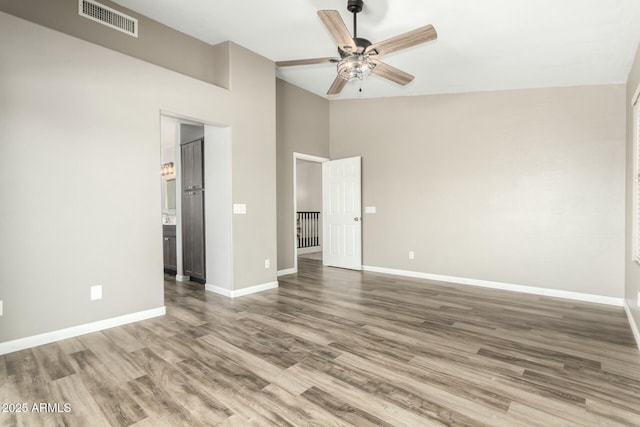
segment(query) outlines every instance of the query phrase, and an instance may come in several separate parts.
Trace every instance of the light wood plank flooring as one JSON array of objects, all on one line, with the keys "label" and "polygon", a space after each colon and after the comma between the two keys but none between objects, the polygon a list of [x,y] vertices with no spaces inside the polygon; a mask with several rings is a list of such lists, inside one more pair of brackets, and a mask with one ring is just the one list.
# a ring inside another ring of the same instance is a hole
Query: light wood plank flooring
[{"label": "light wood plank flooring", "polygon": [[324,426],[521,425],[640,425],[640,357],[622,309],[580,302],[322,267],[318,261],[300,258],[300,274],[281,277],[280,288],[232,300],[204,291],[202,285],[165,282],[167,316],[95,333],[0,357],[0,403],[69,402],[71,413],[0,413],[0,426],[77,425],[87,426],[312,425]]}]

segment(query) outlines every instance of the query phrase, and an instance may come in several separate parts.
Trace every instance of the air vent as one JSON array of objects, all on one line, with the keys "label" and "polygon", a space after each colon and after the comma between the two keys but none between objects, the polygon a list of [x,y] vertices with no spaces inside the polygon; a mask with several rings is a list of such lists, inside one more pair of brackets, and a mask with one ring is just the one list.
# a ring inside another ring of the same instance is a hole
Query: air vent
[{"label": "air vent", "polygon": [[138,37],[138,23],[137,19],[128,16],[120,12],[103,5],[92,0],[79,0],[79,14],[85,17],[135,37]]}]

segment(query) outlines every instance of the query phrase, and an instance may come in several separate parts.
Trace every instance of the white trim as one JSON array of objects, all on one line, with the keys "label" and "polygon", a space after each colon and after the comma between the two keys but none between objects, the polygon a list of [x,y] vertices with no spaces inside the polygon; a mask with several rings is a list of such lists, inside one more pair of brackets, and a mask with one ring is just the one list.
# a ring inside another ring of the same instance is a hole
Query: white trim
[{"label": "white trim", "polygon": [[[311,155],[295,152],[293,152],[293,195],[292,199],[293,203],[293,255],[294,265],[293,269],[297,273],[298,265],[297,256],[298,252],[297,245],[297,160],[301,160],[319,163],[323,163],[329,161],[330,159],[322,157]],[[319,239],[323,239],[322,235]],[[320,241],[322,245],[324,242]]]},{"label": "white trim", "polygon": [[295,152],[293,152],[294,159],[296,159],[314,162],[322,163],[330,160],[330,159],[322,157],[311,155]]},{"label": "white trim", "polygon": [[166,315],[166,306],[128,314],[98,321],[32,336],[18,339],[11,341],[0,343],[0,355],[6,354],[41,345],[111,328],[152,318]]},{"label": "white trim", "polygon": [[634,95],[631,101],[631,105],[635,107],[638,102],[639,97],[640,99],[640,84],[639,84],[636,89],[634,93]]},{"label": "white trim", "polygon": [[[639,150],[640,140],[640,131],[639,127],[640,117],[640,108],[634,100],[632,111],[632,159],[633,163],[632,168],[632,219],[632,260],[640,264],[640,253],[639,242],[640,238],[638,226],[640,211],[639,207],[640,201],[638,200],[639,188],[639,178],[640,154]],[[640,89],[640,84],[636,91],[636,95]],[[637,95],[633,97],[637,102]]]},{"label": "white trim", "polygon": [[272,289],[278,288],[279,284],[277,280],[273,282],[271,282],[253,286],[233,291],[232,298],[239,297],[255,293]]},{"label": "white trim", "polygon": [[219,294],[229,298],[235,298],[259,292],[276,288],[278,287],[278,281],[273,282],[265,283],[237,290],[232,290],[209,284],[205,284],[205,290]]},{"label": "white trim", "polygon": [[298,273],[297,272],[297,269],[293,268],[287,268],[289,269],[278,270],[277,275],[278,277],[281,276]]},{"label": "white trim", "polygon": [[474,279],[410,271],[370,266],[363,266],[363,270],[373,272],[439,281],[481,287],[505,290],[524,293],[562,298],[603,304],[622,307],[625,299],[612,297],[582,293],[553,289],[528,286]]},{"label": "white trim", "polygon": [[182,275],[176,275],[176,276],[175,280],[181,282],[185,282],[190,281],[190,276]]},{"label": "white trim", "polygon": [[214,285],[209,284],[205,284],[205,290],[208,291],[227,297],[232,298],[232,291],[228,289],[224,288]]},{"label": "white trim", "polygon": [[624,309],[626,313],[632,332],[639,350],[640,350],[640,331],[639,331],[634,318],[632,314],[629,306],[626,300],[624,302]]}]

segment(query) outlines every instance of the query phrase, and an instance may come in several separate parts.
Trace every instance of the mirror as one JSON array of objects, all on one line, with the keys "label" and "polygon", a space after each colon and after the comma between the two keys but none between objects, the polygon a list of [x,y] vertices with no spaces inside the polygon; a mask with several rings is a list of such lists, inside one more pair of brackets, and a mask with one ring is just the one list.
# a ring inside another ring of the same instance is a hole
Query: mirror
[{"label": "mirror", "polygon": [[167,179],[165,182],[165,204],[164,209],[165,213],[175,214],[176,204],[176,179]]}]

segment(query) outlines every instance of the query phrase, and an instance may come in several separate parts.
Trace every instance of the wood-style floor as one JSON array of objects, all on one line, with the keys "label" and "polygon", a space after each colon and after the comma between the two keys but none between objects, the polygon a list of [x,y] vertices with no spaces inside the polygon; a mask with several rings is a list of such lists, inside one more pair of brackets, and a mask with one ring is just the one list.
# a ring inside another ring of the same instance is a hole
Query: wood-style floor
[{"label": "wood-style floor", "polygon": [[[144,426],[253,425],[337,426],[506,425],[640,425],[640,357],[622,309],[573,301],[321,267],[318,261],[300,259],[300,274],[281,277],[280,288],[232,300],[208,292],[196,284],[166,283],[167,316],[54,343],[0,357],[0,403],[60,403],[61,413],[0,413],[1,426],[28,425]],[[66,402],[72,406],[67,414],[61,405]]]}]

